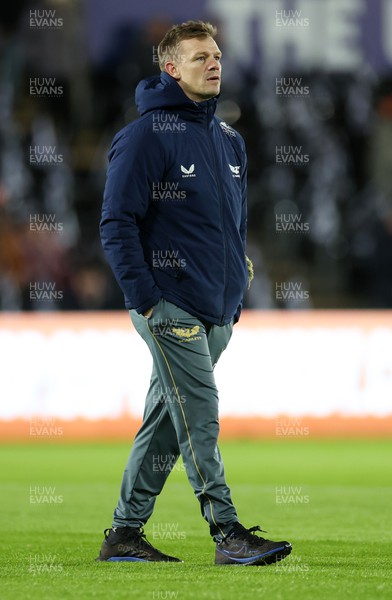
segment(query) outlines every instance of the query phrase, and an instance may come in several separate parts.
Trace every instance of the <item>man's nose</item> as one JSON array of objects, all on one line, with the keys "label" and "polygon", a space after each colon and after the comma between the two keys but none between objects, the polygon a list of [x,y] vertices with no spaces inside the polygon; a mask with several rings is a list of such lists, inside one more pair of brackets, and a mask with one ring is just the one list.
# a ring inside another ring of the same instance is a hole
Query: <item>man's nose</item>
[{"label": "man's nose", "polygon": [[213,59],[209,65],[208,68],[208,70],[220,70],[221,66],[219,62],[215,59]]}]

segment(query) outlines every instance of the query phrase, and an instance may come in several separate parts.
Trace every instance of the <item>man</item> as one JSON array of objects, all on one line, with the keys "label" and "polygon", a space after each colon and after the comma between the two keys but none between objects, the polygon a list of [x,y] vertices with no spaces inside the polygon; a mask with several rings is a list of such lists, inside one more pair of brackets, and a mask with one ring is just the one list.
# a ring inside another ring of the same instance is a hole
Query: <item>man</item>
[{"label": "man", "polygon": [[124,295],[135,328],[147,344],[153,357],[153,368],[142,425],[137,435],[124,473],[119,502],[115,510],[112,528],[107,530],[98,560],[107,561],[180,561],[153,548],[146,539],[142,528],[152,514],[155,501],[180,453],[188,476],[216,545],[216,564],[268,564],[284,558],[292,550],[289,542],[273,542],[254,535],[258,527],[247,529],[239,523],[225,479],[223,464],[218,447],[218,395],[212,370],[231,337],[233,323],[239,319],[243,295],[248,281],[246,251],[246,156],[244,142],[240,135],[214,115],[221,82],[221,53],[215,41],[216,28],[208,23],[190,21],[169,30],[157,49],[162,74],[142,81],[136,89],[136,103],[141,117],[118,133],[110,150],[101,224],[101,238],[106,255]]}]

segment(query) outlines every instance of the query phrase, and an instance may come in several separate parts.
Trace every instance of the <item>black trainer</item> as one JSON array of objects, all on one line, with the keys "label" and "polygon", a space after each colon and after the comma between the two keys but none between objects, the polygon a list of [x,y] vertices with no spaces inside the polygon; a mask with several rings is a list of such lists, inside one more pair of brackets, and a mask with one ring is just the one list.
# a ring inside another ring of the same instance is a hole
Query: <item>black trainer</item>
[{"label": "black trainer", "polygon": [[259,526],[252,527],[247,529],[237,522],[229,533],[220,541],[216,545],[216,549],[215,564],[222,565],[232,564],[253,565],[266,565],[274,563],[283,559],[291,552],[292,548],[291,544],[286,541],[276,542],[265,539],[254,534],[255,531],[262,531]]},{"label": "black trainer", "polygon": [[164,554],[150,544],[147,540],[142,528],[121,527],[113,529],[106,529],[104,532],[105,538],[102,544],[99,556],[96,561],[122,562],[182,562],[180,559]]}]

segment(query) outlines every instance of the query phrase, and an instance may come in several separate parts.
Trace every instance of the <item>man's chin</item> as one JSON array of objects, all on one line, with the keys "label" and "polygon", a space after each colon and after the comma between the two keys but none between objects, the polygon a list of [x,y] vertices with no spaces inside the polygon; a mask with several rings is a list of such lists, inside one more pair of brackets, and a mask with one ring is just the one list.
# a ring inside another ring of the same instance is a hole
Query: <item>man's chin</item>
[{"label": "man's chin", "polygon": [[220,86],[221,88],[220,82],[219,84],[215,84],[211,85],[211,87],[209,91],[211,90],[211,94],[214,96],[218,95],[220,92]]},{"label": "man's chin", "polygon": [[208,100],[216,97],[219,96],[220,92],[220,85],[216,90],[212,90],[207,92],[204,94],[203,95],[203,100]]}]

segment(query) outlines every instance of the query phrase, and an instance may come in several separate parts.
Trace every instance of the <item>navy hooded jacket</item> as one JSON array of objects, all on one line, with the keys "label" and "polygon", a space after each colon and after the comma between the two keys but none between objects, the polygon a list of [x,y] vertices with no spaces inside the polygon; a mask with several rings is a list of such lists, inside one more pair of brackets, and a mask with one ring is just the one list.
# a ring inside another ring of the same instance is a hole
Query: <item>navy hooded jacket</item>
[{"label": "navy hooded jacket", "polygon": [[245,251],[246,235],[246,191],[247,162],[244,141],[236,131],[215,116],[216,98],[198,103],[189,99],[173,77],[164,72],[140,82],[136,90],[136,104],[141,117],[124,128],[115,136],[110,151],[100,230],[104,251],[125,297],[125,305],[141,314],[157,303],[162,297],[202,320],[221,325],[238,320],[248,279]]}]

